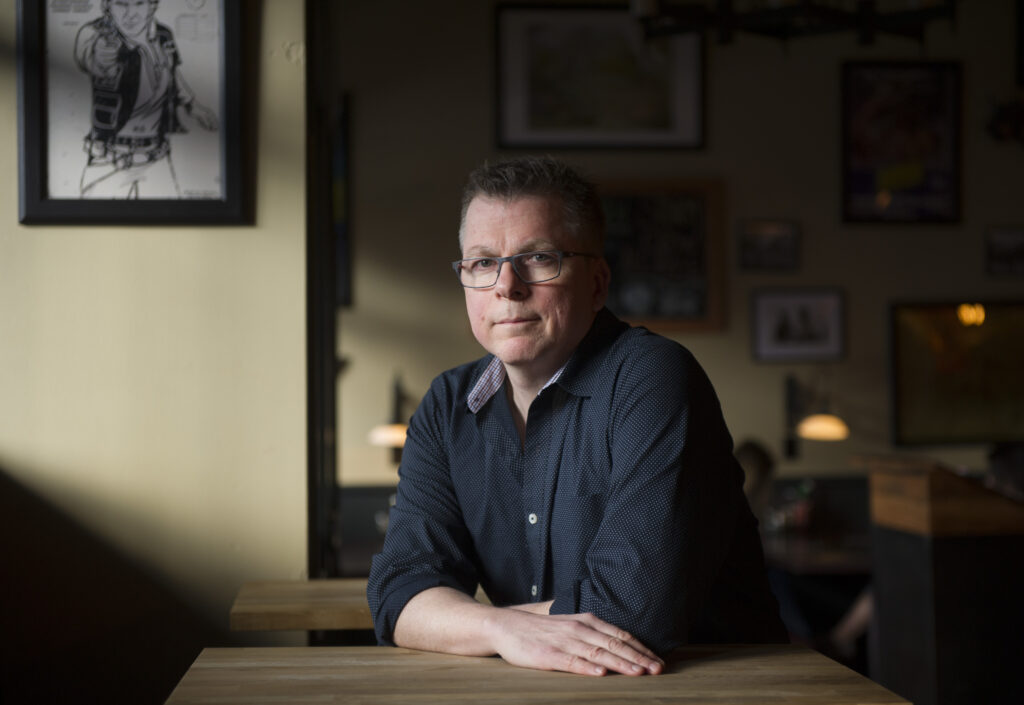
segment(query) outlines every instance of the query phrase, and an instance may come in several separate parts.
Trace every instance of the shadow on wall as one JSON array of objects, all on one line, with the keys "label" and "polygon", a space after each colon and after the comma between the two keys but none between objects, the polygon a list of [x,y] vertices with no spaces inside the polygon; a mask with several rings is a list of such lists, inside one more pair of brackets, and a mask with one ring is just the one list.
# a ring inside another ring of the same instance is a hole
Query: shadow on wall
[{"label": "shadow on wall", "polygon": [[7,705],[58,703],[163,703],[202,648],[223,643],[229,638],[150,575],[80,525],[0,470],[0,703]]}]

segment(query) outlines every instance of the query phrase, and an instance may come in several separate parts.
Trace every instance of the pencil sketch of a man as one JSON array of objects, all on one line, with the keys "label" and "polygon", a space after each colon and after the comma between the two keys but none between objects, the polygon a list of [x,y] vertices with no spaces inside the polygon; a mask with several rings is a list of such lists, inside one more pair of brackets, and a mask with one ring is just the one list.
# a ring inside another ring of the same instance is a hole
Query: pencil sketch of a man
[{"label": "pencil sketch of a man", "polygon": [[159,0],[101,0],[102,16],[80,27],[75,40],[74,55],[78,67],[90,77],[92,85],[91,129],[85,139],[86,163],[80,180],[80,195],[84,198],[125,198],[182,197],[171,158],[170,134],[186,132],[179,115],[183,111],[202,129],[213,131],[218,129],[217,115],[198,102],[179,71],[181,61],[171,29],[155,20]]}]

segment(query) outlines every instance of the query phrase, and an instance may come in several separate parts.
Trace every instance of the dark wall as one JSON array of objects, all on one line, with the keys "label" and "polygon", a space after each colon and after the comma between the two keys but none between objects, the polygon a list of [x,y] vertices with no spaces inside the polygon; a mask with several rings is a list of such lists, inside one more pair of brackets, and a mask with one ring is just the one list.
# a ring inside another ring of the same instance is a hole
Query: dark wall
[{"label": "dark wall", "polygon": [[163,702],[203,647],[225,643],[226,635],[219,632],[158,580],[54,507],[0,470],[0,705],[63,703],[143,704]]}]

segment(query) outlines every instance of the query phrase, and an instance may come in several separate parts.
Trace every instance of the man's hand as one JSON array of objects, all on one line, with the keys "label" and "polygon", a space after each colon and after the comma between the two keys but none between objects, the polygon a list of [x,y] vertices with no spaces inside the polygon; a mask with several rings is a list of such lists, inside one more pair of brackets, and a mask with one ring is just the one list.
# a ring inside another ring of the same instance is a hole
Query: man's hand
[{"label": "man's hand", "polygon": [[218,128],[218,122],[216,114],[210,109],[193,100],[188,109],[190,115],[200,127],[208,131],[216,131]]},{"label": "man's hand", "polygon": [[630,675],[659,674],[664,664],[653,652],[628,633],[590,614],[556,615],[537,615],[523,610],[499,609],[489,620],[492,624],[495,649],[505,660],[514,665],[547,670],[559,670],[585,675],[603,675],[609,671]]},{"label": "man's hand", "polygon": [[547,615],[550,602],[501,608],[481,604],[467,595],[447,587],[435,587],[419,593],[408,602],[400,615],[395,628],[394,639],[399,646],[417,649],[468,655],[499,655],[511,664],[545,670],[558,670],[587,675],[601,675],[613,671],[629,675],[660,674],[664,664],[652,651],[628,633],[589,614]]},{"label": "man's hand", "polygon": [[93,61],[94,71],[98,76],[109,80],[116,78],[122,68],[119,56],[123,43],[114,32],[101,32],[93,45]]}]

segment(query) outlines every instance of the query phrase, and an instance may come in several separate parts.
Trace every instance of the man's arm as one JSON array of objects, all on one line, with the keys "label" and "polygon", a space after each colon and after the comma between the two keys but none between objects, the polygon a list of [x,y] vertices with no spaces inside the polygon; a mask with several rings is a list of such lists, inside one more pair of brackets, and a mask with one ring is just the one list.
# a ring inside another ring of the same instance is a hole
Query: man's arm
[{"label": "man's arm", "polygon": [[175,69],[175,80],[178,91],[177,101],[200,127],[208,131],[216,131],[219,125],[216,113],[212,110],[197,101],[194,92],[185,80],[179,64]]},{"label": "man's arm", "polygon": [[694,632],[695,626],[708,624],[709,607],[742,520],[742,478],[731,454],[731,442],[714,392],[702,369],[686,350],[668,341],[657,339],[630,354],[616,374],[613,398],[600,400],[611,409],[608,442],[612,465],[600,521],[576,580],[556,593],[552,613],[590,612],[629,631],[659,653],[704,636]]},{"label": "man's arm", "polygon": [[120,69],[119,55],[123,45],[116,32],[106,21],[102,19],[82,25],[76,36],[73,52],[77,64],[81,70],[97,78],[114,79]]},{"label": "man's arm", "polygon": [[513,665],[548,670],[559,670],[585,675],[603,675],[609,671],[632,675],[660,673],[663,663],[657,656],[629,634],[589,614],[548,615],[549,602],[502,608],[481,604],[466,594],[447,587],[434,587],[419,593],[408,602],[398,618],[394,633],[395,644],[404,647],[464,655],[484,656],[497,654]]}]

